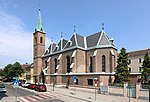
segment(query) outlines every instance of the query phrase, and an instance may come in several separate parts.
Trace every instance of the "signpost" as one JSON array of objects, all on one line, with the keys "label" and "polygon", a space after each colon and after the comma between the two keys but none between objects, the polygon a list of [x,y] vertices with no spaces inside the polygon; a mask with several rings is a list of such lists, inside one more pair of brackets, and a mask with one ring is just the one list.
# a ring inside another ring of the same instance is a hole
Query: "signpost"
[{"label": "signpost", "polygon": [[96,89],[98,82],[98,78],[94,78],[94,82],[95,90],[95,101],[96,99]]},{"label": "signpost", "polygon": [[132,87],[133,86],[129,85],[126,87],[128,88],[129,96],[129,102],[130,102],[130,92],[132,88]]},{"label": "signpost", "polygon": [[147,78],[148,80],[149,92],[149,102],[150,102],[150,74]]},{"label": "signpost", "polygon": [[76,86],[75,86],[77,82],[77,76],[73,76],[74,84],[74,89],[75,87],[74,91],[74,95],[76,91]]},{"label": "signpost", "polygon": [[13,87],[16,88],[16,102],[17,102],[17,86],[19,86],[19,81],[17,77],[16,78],[16,79],[13,84]]}]

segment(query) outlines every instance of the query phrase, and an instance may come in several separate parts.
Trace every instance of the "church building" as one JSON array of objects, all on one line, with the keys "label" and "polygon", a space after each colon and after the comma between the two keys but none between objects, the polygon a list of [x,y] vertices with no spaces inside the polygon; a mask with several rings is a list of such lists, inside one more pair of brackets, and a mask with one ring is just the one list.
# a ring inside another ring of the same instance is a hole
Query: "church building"
[{"label": "church building", "polygon": [[42,83],[60,85],[72,85],[76,84],[82,86],[92,86],[96,85],[93,83],[95,83],[93,79],[97,79],[97,86],[102,85],[107,85],[113,82],[114,78],[114,69],[117,65],[116,66],[117,58],[117,50],[114,44],[114,40],[109,38],[105,32],[103,28],[102,27],[102,31],[86,36],[82,36],[74,31],[70,38],[70,39],[67,40],[61,37],[60,41],[57,43],[51,43],[48,48],[45,48],[45,38],[46,34],[43,29],[42,25],[41,12],[39,8],[39,10],[38,19],[34,34],[33,35],[33,50],[34,56],[33,54],[34,68],[34,82],[37,83]]}]

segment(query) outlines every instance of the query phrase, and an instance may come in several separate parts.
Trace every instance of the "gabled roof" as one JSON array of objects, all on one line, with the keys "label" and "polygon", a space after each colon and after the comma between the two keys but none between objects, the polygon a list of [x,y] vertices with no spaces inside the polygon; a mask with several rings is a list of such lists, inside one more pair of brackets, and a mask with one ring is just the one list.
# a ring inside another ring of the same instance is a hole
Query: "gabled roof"
[{"label": "gabled roof", "polygon": [[86,37],[87,48],[95,46],[97,46],[97,44],[100,38],[101,34],[101,32],[97,32],[99,33],[96,33]]},{"label": "gabled roof", "polygon": [[99,32],[88,36],[86,37],[84,37],[74,32],[70,39],[68,41],[64,39],[61,38],[61,39],[58,44],[53,45],[52,51],[50,50],[52,45],[50,45],[49,49],[49,53],[47,53],[44,55],[51,54],[61,53],[59,52],[69,50],[75,48],[79,48],[85,50],[89,50],[95,48],[111,47],[115,48],[116,49],[113,43],[113,39],[109,39],[105,32],[103,31]]},{"label": "gabled roof", "polygon": [[104,47],[110,46],[114,46],[113,41],[109,40],[109,39],[105,32],[103,31],[96,33],[86,37],[86,40],[87,48],[93,47],[97,47],[106,46]]},{"label": "gabled roof", "polygon": [[76,34],[77,46],[84,48],[85,48],[85,46],[84,37],[80,35]]},{"label": "gabled roof", "polygon": [[52,45],[51,43],[45,53],[45,55],[48,54],[52,54],[54,49],[56,48],[56,44],[54,43],[52,43]]},{"label": "gabled roof", "polygon": [[70,39],[69,41],[68,39],[68,41],[64,47],[64,49],[71,48],[69,47],[77,46],[76,34],[74,33]]},{"label": "gabled roof", "polygon": [[64,39],[61,39],[57,45],[56,46],[54,50],[52,51],[54,52],[62,50],[68,41]]},{"label": "gabled roof", "polygon": [[143,55],[143,57],[146,53],[150,54],[150,49],[148,48],[149,49],[140,50],[136,51],[128,52],[129,57],[139,56]]}]

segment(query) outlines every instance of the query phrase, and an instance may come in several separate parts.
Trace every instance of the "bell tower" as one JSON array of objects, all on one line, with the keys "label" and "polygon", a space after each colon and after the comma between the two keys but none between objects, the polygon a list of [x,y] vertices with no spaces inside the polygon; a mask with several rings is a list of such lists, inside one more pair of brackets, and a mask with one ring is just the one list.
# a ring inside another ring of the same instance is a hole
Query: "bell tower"
[{"label": "bell tower", "polygon": [[42,78],[41,79],[42,64],[42,55],[44,54],[45,50],[45,34],[43,30],[42,24],[41,13],[41,9],[39,8],[38,14],[38,18],[36,26],[35,31],[33,34],[33,54],[34,68],[34,82],[36,83],[41,82]]}]

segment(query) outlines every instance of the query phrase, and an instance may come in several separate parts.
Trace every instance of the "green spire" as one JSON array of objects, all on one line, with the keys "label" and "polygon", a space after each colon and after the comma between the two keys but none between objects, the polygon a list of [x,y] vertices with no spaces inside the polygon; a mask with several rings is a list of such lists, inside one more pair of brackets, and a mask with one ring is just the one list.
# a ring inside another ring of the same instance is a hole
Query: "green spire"
[{"label": "green spire", "polygon": [[40,7],[39,9],[38,18],[35,30],[36,33],[36,31],[45,32],[43,31],[42,22],[41,16]]}]

